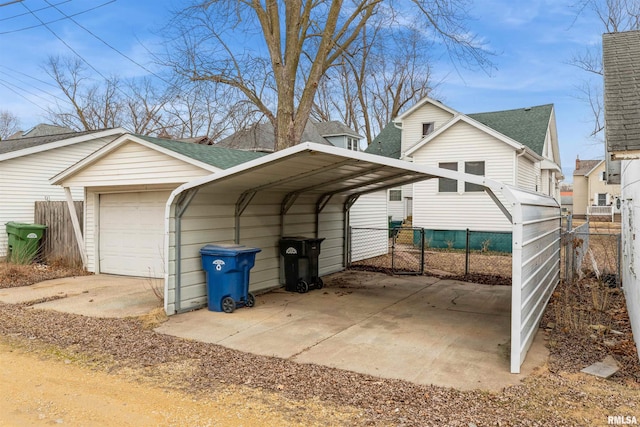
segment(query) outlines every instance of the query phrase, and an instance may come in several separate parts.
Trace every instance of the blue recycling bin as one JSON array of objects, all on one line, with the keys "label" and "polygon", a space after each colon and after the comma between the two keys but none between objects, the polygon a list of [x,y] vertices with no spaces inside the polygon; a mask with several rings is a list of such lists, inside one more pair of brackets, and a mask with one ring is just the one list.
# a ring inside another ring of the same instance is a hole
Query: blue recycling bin
[{"label": "blue recycling bin", "polygon": [[255,304],[255,298],[249,291],[249,273],[255,262],[255,256],[262,249],[233,244],[209,244],[200,249],[202,265],[206,273],[208,304],[208,310],[213,311],[231,313],[238,307],[244,306],[251,307]]}]

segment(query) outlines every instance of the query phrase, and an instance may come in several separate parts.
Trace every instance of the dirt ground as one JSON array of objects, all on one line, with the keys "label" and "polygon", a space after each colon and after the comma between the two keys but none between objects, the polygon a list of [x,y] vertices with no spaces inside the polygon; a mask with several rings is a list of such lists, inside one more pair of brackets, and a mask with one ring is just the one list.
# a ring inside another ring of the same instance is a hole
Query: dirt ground
[{"label": "dirt ground", "polygon": [[0,397],[0,419],[3,426],[49,425],[54,424],[77,426],[238,426],[289,425],[312,426],[353,424],[358,415],[355,409],[334,407],[326,403],[292,401],[270,393],[245,387],[233,386],[217,392],[197,395],[185,393],[162,385],[146,382],[137,375],[120,373],[115,375],[88,368],[77,362],[42,351],[38,352],[26,351],[14,343],[3,340],[0,344],[0,382],[3,391]]}]

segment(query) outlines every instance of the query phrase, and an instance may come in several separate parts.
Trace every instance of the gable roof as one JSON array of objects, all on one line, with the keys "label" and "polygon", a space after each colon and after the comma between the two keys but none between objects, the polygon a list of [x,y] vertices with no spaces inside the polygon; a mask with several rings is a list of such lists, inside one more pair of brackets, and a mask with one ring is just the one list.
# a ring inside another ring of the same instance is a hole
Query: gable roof
[{"label": "gable roof", "polygon": [[574,170],[573,176],[587,176],[605,160],[579,160],[579,168]]},{"label": "gable roof", "polygon": [[532,107],[500,111],[469,114],[467,116],[526,146],[538,155],[542,155],[550,121],[553,110],[553,104],[548,104]]},{"label": "gable roof", "polygon": [[221,169],[226,169],[237,165],[263,156],[265,153],[237,150],[211,145],[196,144],[187,142],[138,135],[134,136],[179,154],[205,163]]},{"label": "gable roof", "polygon": [[401,136],[402,130],[395,126],[394,122],[389,122],[374,139],[364,151],[367,153],[379,155],[395,159],[400,159],[401,153]]},{"label": "gable roof", "polygon": [[103,137],[112,136],[116,137],[127,132],[122,128],[107,129],[77,132],[31,137],[27,137],[0,141],[0,161],[23,156],[56,148]]},{"label": "gable roof", "polygon": [[51,178],[50,183],[54,185],[62,184],[66,179],[91,165],[123,145],[130,142],[136,143],[158,151],[167,155],[209,171],[214,172],[233,167],[246,162],[267,155],[264,153],[260,153],[229,149],[210,145],[205,145],[127,133],[123,135]]},{"label": "gable roof", "polygon": [[427,96],[418,101],[417,103],[394,119],[392,120],[397,122],[401,121],[405,118],[424,105],[429,103],[439,108],[448,112],[453,115],[457,115],[461,113],[445,105],[439,101],[431,98]]},{"label": "gable roof", "polygon": [[31,137],[46,136],[61,134],[73,133],[74,131],[72,129],[65,127],[56,125],[41,123],[26,131],[21,130],[8,137],[7,139],[15,139]]},{"label": "gable roof", "polygon": [[640,31],[629,31],[617,33],[603,34],[604,105],[605,109],[605,128],[607,148],[612,151],[640,150]]}]

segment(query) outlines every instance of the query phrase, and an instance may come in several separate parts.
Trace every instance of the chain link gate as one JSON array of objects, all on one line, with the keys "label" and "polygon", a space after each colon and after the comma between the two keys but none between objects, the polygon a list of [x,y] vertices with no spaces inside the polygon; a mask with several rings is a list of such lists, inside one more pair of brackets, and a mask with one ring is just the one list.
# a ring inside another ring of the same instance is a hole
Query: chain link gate
[{"label": "chain link gate", "polygon": [[411,274],[420,275],[424,273],[424,230],[420,228],[405,227],[383,228],[349,228],[349,242],[348,267],[387,272],[393,274]]}]

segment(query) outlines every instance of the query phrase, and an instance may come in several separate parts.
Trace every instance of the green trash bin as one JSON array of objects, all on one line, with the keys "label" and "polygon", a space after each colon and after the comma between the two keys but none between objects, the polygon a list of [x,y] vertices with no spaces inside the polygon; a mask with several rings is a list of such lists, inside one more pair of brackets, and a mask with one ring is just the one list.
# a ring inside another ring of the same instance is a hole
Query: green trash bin
[{"label": "green trash bin", "polygon": [[30,263],[37,253],[41,239],[47,226],[39,224],[32,224],[13,222],[5,223],[8,236],[8,259],[13,262],[21,264]]}]

